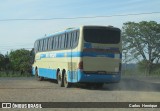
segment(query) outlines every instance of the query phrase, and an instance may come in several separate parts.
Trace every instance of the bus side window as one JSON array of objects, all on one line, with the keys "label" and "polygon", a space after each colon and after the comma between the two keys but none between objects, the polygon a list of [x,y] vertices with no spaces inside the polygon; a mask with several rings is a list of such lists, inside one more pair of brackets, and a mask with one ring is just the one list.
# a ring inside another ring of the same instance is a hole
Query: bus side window
[{"label": "bus side window", "polygon": [[45,51],[48,50],[48,45],[47,42],[48,44],[48,39],[46,39],[45,42]]},{"label": "bus side window", "polygon": [[48,50],[51,50],[51,39],[53,38],[49,38],[48,41]]},{"label": "bus side window", "polygon": [[51,51],[52,49],[52,43],[53,37],[51,37],[50,40],[50,44],[49,45]]},{"label": "bus side window", "polygon": [[69,33],[67,33],[66,36],[66,48],[70,47],[69,46]]},{"label": "bus side window", "polygon": [[38,40],[37,43],[37,51],[40,51],[40,40]]},{"label": "bus side window", "polygon": [[65,37],[65,48],[68,48],[68,34],[66,32]]},{"label": "bus side window", "polygon": [[34,50],[36,53],[37,49],[37,40],[34,44]]},{"label": "bus side window", "polygon": [[71,48],[73,48],[74,40],[74,32],[72,32],[71,35],[71,39],[70,44],[71,42]]},{"label": "bus side window", "polygon": [[47,38],[47,50],[49,50],[50,42],[49,40],[51,39]]},{"label": "bus side window", "polygon": [[71,48],[71,33],[68,33],[68,47],[66,48]]},{"label": "bus side window", "polygon": [[59,43],[59,39],[57,35],[56,37],[56,50],[58,49]]},{"label": "bus side window", "polygon": [[79,36],[79,34],[77,30],[75,34],[76,34],[76,44],[78,44]]},{"label": "bus side window", "polygon": [[61,37],[61,49],[65,49],[65,45],[64,40],[65,42],[65,38],[64,33]]},{"label": "bus side window", "polygon": [[46,49],[46,39],[44,39],[43,44],[43,51],[47,50]]},{"label": "bus side window", "polygon": [[76,31],[76,46],[78,44],[79,38],[79,31]]},{"label": "bus side window", "polygon": [[45,39],[43,39],[42,51],[46,50],[45,49]]},{"label": "bus side window", "polygon": [[57,49],[60,49],[60,36],[56,37],[58,38],[58,45]]},{"label": "bus side window", "polygon": [[39,46],[38,51],[41,51],[41,40],[39,40]]},{"label": "bus side window", "polygon": [[59,35],[58,39],[59,37],[59,49],[61,49],[62,39],[62,35]]},{"label": "bus side window", "polygon": [[44,39],[42,39],[41,44],[42,42],[41,47],[41,51],[43,51],[44,41]]},{"label": "bus side window", "polygon": [[47,47],[47,39],[44,39],[44,46],[43,50],[46,51]]},{"label": "bus side window", "polygon": [[59,48],[62,49],[62,35],[60,35],[59,38]]},{"label": "bus side window", "polygon": [[43,47],[43,40],[44,39],[40,40],[40,51],[44,50],[42,49]]},{"label": "bus side window", "polygon": [[44,51],[45,43],[45,39],[43,39],[42,51]]},{"label": "bus side window", "polygon": [[51,49],[54,50],[55,48],[55,37],[52,37]]},{"label": "bus side window", "polygon": [[76,31],[74,31],[73,34],[73,47],[77,46],[76,45],[76,41],[77,37],[76,35]]},{"label": "bus side window", "polygon": [[58,39],[56,35],[55,40],[54,44],[55,42],[55,48],[54,46],[55,50],[56,50],[58,46]]},{"label": "bus side window", "polygon": [[56,46],[57,42],[56,41],[56,37],[54,35],[54,44],[53,42],[54,45],[53,50],[56,50]]},{"label": "bus side window", "polygon": [[43,39],[43,44],[42,51],[44,51],[45,47],[45,39]]}]

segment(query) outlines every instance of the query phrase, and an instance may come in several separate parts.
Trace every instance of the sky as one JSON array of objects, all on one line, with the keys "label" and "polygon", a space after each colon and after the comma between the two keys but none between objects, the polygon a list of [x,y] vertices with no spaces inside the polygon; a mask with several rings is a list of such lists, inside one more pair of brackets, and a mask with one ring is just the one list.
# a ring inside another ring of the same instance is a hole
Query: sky
[{"label": "sky", "polygon": [[136,22],[145,21],[155,21],[160,24],[160,13],[150,14],[139,15],[121,16],[117,16],[98,18],[64,19],[42,20],[30,20],[2,21],[8,19],[38,19],[61,18],[80,17],[101,16],[120,15],[140,13],[160,12],[160,0],[1,0],[0,3],[0,53],[5,54],[7,53],[7,51],[23,48],[29,49],[33,48],[34,43],[36,39],[41,38],[45,35],[49,35],[55,32],[63,30],[67,28],[73,27],[77,27],[83,25],[102,25],[106,26],[111,25],[122,29],[123,23],[130,21]]}]

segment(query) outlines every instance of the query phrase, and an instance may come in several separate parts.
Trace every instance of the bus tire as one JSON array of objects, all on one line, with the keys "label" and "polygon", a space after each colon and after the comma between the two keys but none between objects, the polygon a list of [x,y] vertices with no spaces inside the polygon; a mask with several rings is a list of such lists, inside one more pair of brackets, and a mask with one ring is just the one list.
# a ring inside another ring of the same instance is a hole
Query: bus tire
[{"label": "bus tire", "polygon": [[71,87],[72,85],[73,84],[67,81],[67,77],[68,76],[64,75],[64,87],[67,88]]},{"label": "bus tire", "polygon": [[65,72],[63,79],[64,77],[64,87],[67,88],[71,87],[72,85],[72,83],[68,82],[66,73]]},{"label": "bus tire", "polygon": [[44,77],[39,76],[38,74],[38,70],[36,68],[36,71],[35,76],[36,80],[40,81],[44,80]]},{"label": "bus tire", "polygon": [[61,87],[65,86],[63,84],[63,79],[59,70],[57,76],[57,81],[59,86]]}]

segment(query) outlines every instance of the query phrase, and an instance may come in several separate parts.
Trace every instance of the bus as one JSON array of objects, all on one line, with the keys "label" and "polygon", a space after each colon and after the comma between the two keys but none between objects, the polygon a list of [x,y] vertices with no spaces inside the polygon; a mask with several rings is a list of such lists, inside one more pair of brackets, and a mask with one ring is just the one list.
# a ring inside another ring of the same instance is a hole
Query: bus
[{"label": "bus", "polygon": [[120,29],[112,26],[90,26],[84,25],[86,26],[81,26],[77,28],[69,28],[63,31],[55,33],[49,36],[44,37],[35,41],[34,45],[35,57],[34,62],[32,66],[33,75],[40,81],[46,78],[55,79],[60,87],[69,87],[75,83],[82,83],[99,87],[102,87],[104,83],[115,83],[120,81],[121,77],[121,64],[122,52],[121,33]]}]

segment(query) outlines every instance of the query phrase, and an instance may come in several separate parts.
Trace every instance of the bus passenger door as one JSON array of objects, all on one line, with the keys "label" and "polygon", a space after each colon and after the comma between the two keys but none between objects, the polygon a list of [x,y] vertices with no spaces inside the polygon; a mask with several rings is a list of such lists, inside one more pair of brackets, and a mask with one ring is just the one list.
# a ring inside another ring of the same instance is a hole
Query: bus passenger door
[{"label": "bus passenger door", "polygon": [[75,47],[76,36],[75,38],[76,34],[76,32],[75,31],[70,33],[69,34],[68,38],[69,37],[70,44],[69,42],[70,48],[70,77],[69,77],[71,82],[77,82],[77,77],[78,79],[77,75],[76,68],[77,65],[76,64],[77,59],[74,57],[76,57],[77,49]]}]

